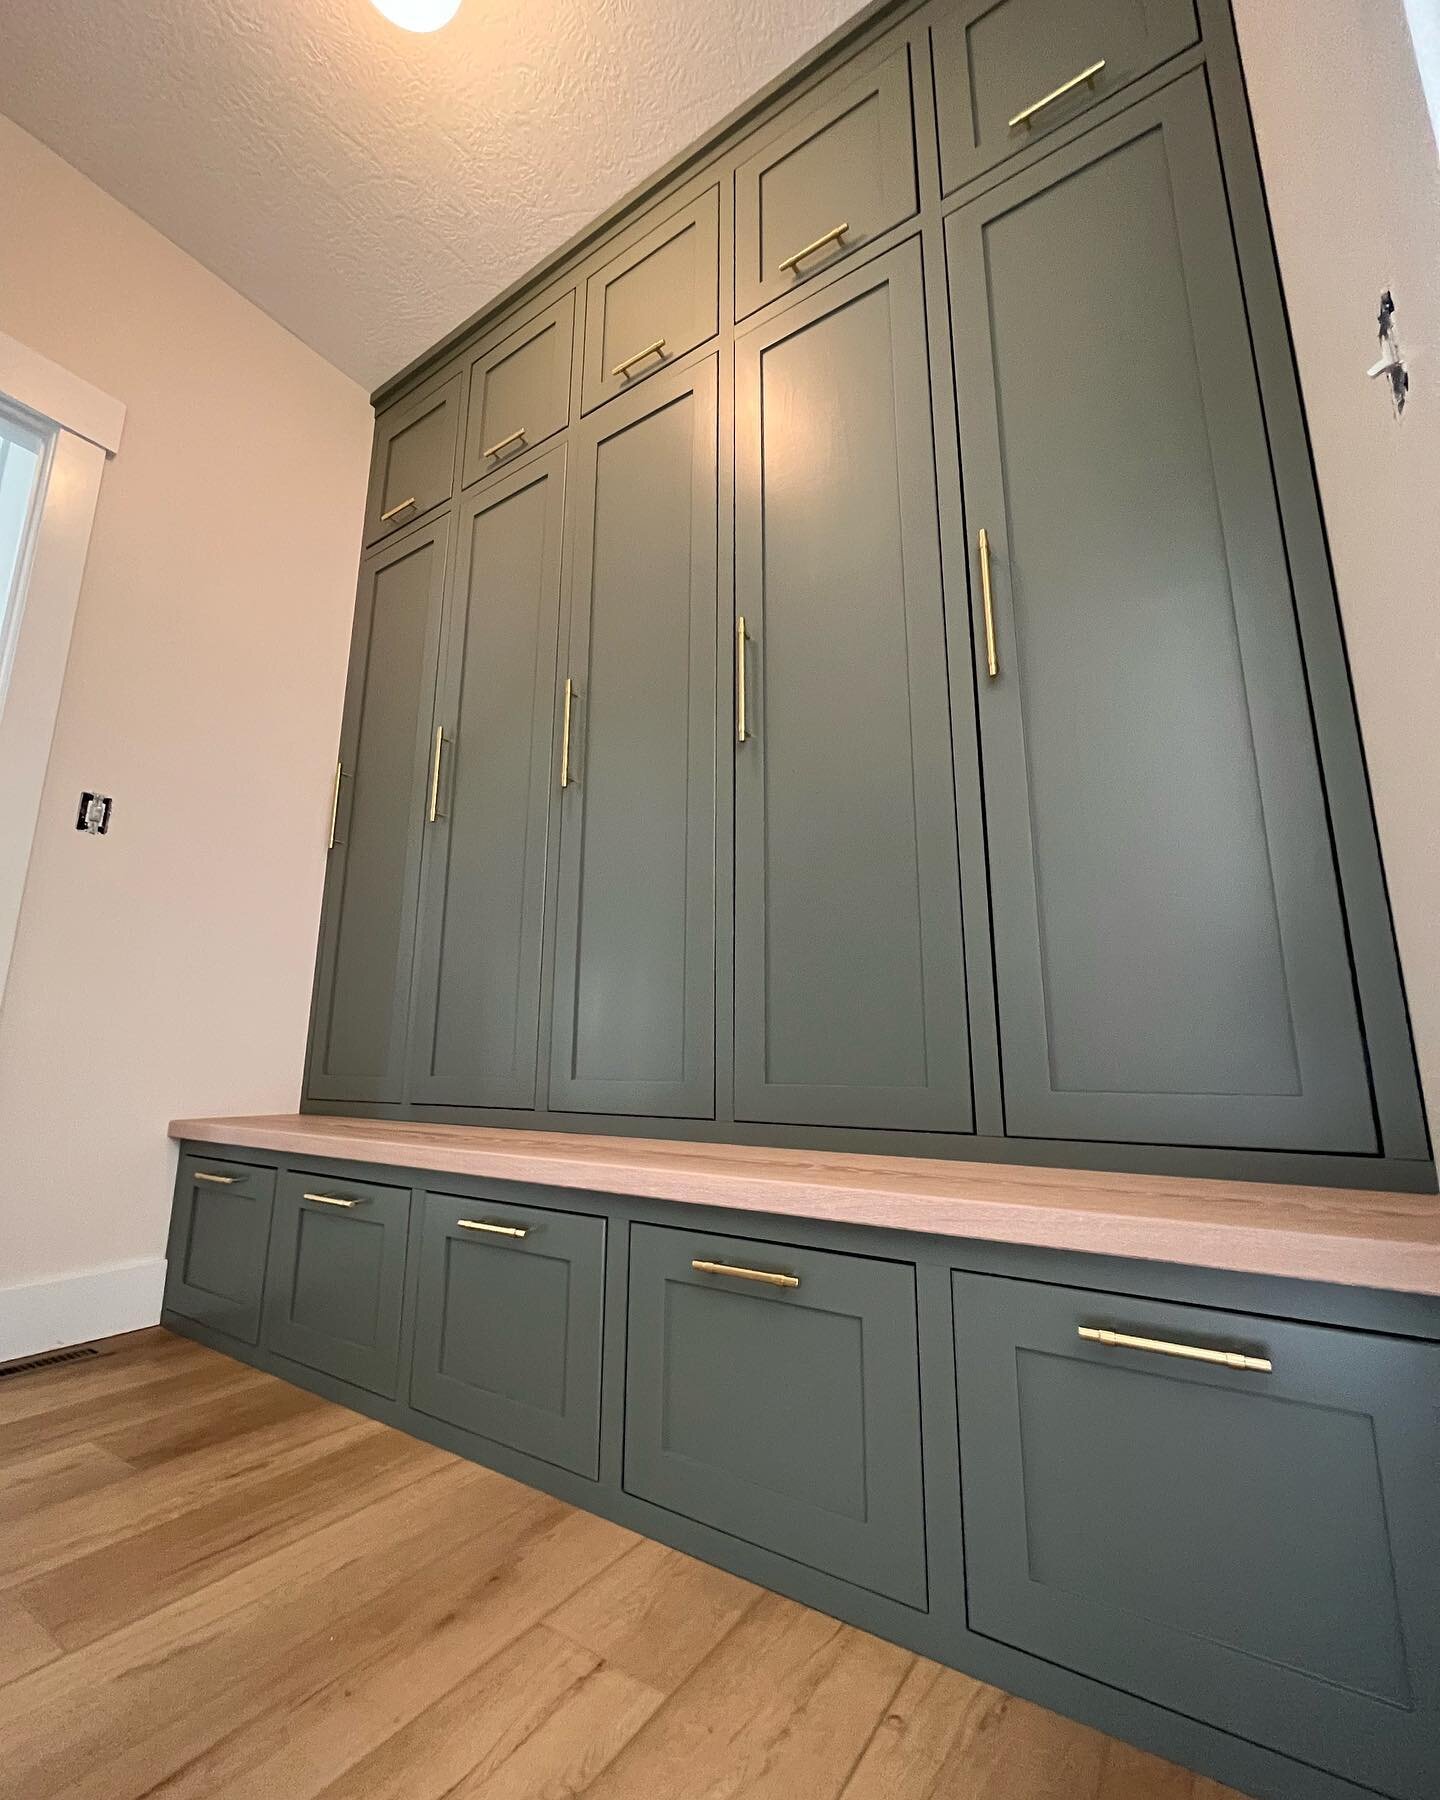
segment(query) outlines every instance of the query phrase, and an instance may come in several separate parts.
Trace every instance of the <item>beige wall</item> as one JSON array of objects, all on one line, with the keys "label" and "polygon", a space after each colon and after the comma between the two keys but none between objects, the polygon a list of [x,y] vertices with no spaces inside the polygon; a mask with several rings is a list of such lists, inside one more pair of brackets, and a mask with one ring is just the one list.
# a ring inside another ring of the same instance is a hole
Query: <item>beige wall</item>
[{"label": "beige wall", "polygon": [[[1440,172],[1401,0],[1234,0],[1241,47],[1299,364],[1432,1126],[1440,1122],[1440,759]],[[1412,362],[1410,404],[1397,424],[1385,385],[1364,373],[1379,356],[1375,318],[1384,288],[1394,292],[1401,345]]]},{"label": "beige wall", "polygon": [[[298,1099],[327,821],[370,438],[370,413],[363,390],[12,123],[0,117],[0,329],[107,391],[128,406],[123,445],[104,476],[0,1029],[0,1288],[163,1253],[172,1165],[165,1124],[174,1114],[293,1109]],[[114,823],[104,840],[76,833],[73,819],[82,787],[114,795]]]}]

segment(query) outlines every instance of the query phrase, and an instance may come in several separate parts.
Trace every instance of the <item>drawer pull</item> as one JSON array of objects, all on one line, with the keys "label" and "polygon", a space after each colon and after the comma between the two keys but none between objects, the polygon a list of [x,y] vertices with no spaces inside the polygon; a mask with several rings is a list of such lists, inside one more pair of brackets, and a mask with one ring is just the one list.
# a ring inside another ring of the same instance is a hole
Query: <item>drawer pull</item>
[{"label": "drawer pull", "polygon": [[1106,66],[1106,59],[1101,58],[1008,120],[1008,128],[1013,130],[1021,126],[1029,127],[1038,114],[1082,84],[1088,84],[1093,88],[1096,79]]},{"label": "drawer pull", "polygon": [[306,1192],[301,1196],[304,1200],[324,1205],[345,1209],[352,1209],[363,1202],[355,1198],[334,1196],[311,1192]]},{"label": "drawer pull", "polygon": [[610,372],[612,378],[628,376],[630,369],[635,365],[653,355],[658,355],[663,362],[665,358],[666,338],[660,337],[615,365]]},{"label": "drawer pull", "polygon": [[778,273],[797,271],[799,264],[810,256],[833,243],[837,244],[841,242],[850,229],[849,222],[842,222],[779,263]]},{"label": "drawer pull", "polygon": [[988,531],[982,527],[978,535],[978,541],[988,677],[994,679],[999,675],[994,621],[990,550]]},{"label": "drawer pull", "polygon": [[470,1231],[492,1234],[517,1239],[524,1239],[528,1234],[528,1228],[524,1227],[493,1222],[458,1219],[456,1223],[457,1227]]},{"label": "drawer pull", "polygon": [[772,1271],[758,1270],[699,1259],[692,1260],[691,1267],[696,1272],[732,1277],[788,1289],[797,1289],[801,1282],[797,1276]]},{"label": "drawer pull", "polygon": [[1270,1360],[1238,1353],[1118,1333],[1107,1329],[1080,1326],[1077,1335],[1083,1340],[1105,1346],[1128,1349],[1206,1363],[1243,1371],[1269,1373],[1274,1368]]},{"label": "drawer pull", "polygon": [[194,1171],[193,1180],[220,1185],[233,1185],[243,1180],[242,1176],[213,1173],[205,1171]]},{"label": "drawer pull", "polygon": [[380,523],[387,524],[397,519],[404,513],[417,507],[417,498],[412,496],[383,512],[380,516]]},{"label": "drawer pull", "polygon": [[512,445],[523,441],[526,436],[526,428],[521,428],[482,451],[483,458],[493,458]]}]

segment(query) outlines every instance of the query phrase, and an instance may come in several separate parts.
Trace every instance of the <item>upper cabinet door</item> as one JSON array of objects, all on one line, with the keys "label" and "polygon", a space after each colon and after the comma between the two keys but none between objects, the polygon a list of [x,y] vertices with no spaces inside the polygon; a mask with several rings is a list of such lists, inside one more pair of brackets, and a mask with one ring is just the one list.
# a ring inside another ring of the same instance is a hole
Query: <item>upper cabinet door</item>
[{"label": "upper cabinet door", "polygon": [[501,468],[568,425],[574,330],[574,292],[481,351],[471,362],[463,477],[465,486]]},{"label": "upper cabinet door", "polygon": [[954,0],[930,27],[942,185],[947,193],[1079,115],[1198,38],[1194,0],[1005,0]]},{"label": "upper cabinet door", "polygon": [[333,812],[332,842],[320,939],[308,1093],[315,1098],[393,1102],[402,1099],[404,1036],[411,973],[420,848],[449,524],[446,516],[378,552],[362,563]]},{"label": "upper cabinet door", "polygon": [[799,302],[737,339],[737,608],[746,635],[738,647],[746,739],[736,745],[736,1118],[744,1120],[969,1131],[972,1111],[951,741],[920,247],[911,241]]},{"label": "upper cabinet door", "polygon": [[[1282,534],[1204,75],[1189,75],[951,216],[948,246],[964,456],[1007,1132],[1012,1135],[1373,1153],[1376,1133]],[[996,674],[987,676],[981,529],[987,533]]]},{"label": "upper cabinet door", "polygon": [[561,671],[561,825],[550,1104],[552,1110],[704,1117],[714,1116],[714,948],[717,566],[717,371],[713,357],[693,369],[656,376],[594,416],[576,449],[570,651]]},{"label": "upper cabinet door", "polygon": [[786,293],[916,212],[917,198],[908,46],[901,47],[858,82],[847,72],[840,85],[831,82],[820,89],[817,105],[736,171],[736,315],[741,318],[773,298]]},{"label": "upper cabinet door", "polygon": [[623,391],[714,336],[718,328],[718,189],[711,189],[591,276],[587,284],[583,392],[586,410]]},{"label": "upper cabinet door", "polygon": [[458,551],[448,614],[445,666],[432,740],[415,1002],[411,1036],[410,1099],[432,1103],[530,1108],[535,1102],[541,951],[556,659],[558,650],[565,450],[560,447],[470,497],[460,510]]},{"label": "upper cabinet door", "polygon": [[375,543],[413,525],[434,508],[449,501],[453,493],[460,400],[460,377],[456,375],[442,386],[392,408],[378,417],[365,522],[365,543]]}]

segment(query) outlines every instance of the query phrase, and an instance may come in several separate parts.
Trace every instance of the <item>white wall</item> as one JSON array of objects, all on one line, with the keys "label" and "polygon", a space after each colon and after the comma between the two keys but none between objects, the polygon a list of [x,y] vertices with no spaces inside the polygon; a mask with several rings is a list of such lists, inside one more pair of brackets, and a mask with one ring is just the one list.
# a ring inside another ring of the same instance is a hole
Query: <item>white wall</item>
[{"label": "white wall", "polygon": [[[173,1115],[294,1109],[297,1104],[371,425],[365,392],[13,123],[0,117],[0,328],[126,403],[125,440],[104,476],[0,1029],[0,1357],[154,1317],[155,1261],[163,1252],[174,1160],[165,1125]],[[96,840],[73,829],[83,787],[114,795],[111,834]],[[119,1265],[114,1280],[4,1292]]]},{"label": "white wall", "polygon": [[[1440,169],[1402,0],[1234,0],[1239,37],[1299,364],[1432,1127],[1440,1126],[1440,937],[1435,914],[1440,888]],[[1377,357],[1376,313],[1385,288],[1394,293],[1401,346],[1411,361],[1411,391],[1402,421],[1393,417],[1387,385],[1364,374]]]}]

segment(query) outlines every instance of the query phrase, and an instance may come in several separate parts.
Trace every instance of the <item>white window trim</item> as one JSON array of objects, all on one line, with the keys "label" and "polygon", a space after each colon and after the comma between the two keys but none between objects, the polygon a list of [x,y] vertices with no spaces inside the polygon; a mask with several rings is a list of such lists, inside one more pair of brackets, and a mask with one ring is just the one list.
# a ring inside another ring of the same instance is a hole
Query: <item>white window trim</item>
[{"label": "white window trim", "polygon": [[104,464],[119,448],[125,415],[125,405],[11,337],[0,332],[0,394],[56,429],[41,507],[32,530],[28,572],[9,682],[0,714],[0,1004],[7,981]]}]

